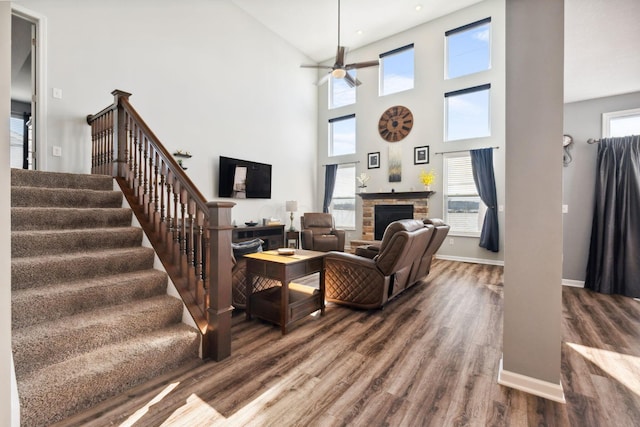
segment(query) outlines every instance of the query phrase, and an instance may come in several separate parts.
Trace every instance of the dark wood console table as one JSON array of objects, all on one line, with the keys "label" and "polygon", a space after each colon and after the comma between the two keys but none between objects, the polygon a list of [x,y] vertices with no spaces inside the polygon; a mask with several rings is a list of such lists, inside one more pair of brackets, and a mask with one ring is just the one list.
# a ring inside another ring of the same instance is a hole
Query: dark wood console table
[{"label": "dark wood console table", "polygon": [[[325,305],[324,299],[325,293],[324,252],[296,249],[294,255],[280,255],[275,251],[253,253],[245,255],[247,265],[246,292],[246,316],[249,321],[253,315],[281,326],[282,335],[286,334],[290,324],[318,310],[324,315]],[[281,286],[276,286],[253,293],[253,276],[260,276],[280,281]],[[291,283],[292,280],[312,274],[320,272],[319,289],[317,289],[299,284]]]},{"label": "dark wood console table", "polygon": [[270,250],[285,247],[285,239],[284,224],[279,225],[253,226],[235,227],[232,231],[232,242],[236,243],[259,238],[264,241],[263,250]]}]

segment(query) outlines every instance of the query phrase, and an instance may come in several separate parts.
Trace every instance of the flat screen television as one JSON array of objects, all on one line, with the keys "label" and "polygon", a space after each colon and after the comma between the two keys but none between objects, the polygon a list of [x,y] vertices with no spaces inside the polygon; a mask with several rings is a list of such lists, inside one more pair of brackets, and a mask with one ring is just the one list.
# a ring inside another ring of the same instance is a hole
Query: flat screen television
[{"label": "flat screen television", "polygon": [[219,163],[218,197],[241,198],[256,198],[271,199],[271,174],[272,166],[268,164],[220,156]]}]

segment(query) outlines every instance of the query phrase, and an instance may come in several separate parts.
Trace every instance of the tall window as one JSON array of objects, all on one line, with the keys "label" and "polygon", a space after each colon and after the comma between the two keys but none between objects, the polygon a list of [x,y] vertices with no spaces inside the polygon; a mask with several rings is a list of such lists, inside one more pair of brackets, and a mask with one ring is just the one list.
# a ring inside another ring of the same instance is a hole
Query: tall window
[{"label": "tall window", "polygon": [[414,45],[411,44],[379,55],[380,59],[380,95],[382,96],[407,90],[414,88]]},{"label": "tall window", "polygon": [[336,179],[332,202],[330,210],[334,217],[337,228],[348,229],[355,229],[355,218],[356,214],[355,209],[355,193],[356,171],[355,164],[351,163],[339,165],[337,170]]},{"label": "tall window", "polygon": [[454,78],[490,69],[491,55],[490,49],[491,27],[491,17],[445,32],[446,48],[446,78]]},{"label": "tall window", "polygon": [[473,87],[451,92],[445,93],[445,141],[483,137],[490,136],[490,84]]},{"label": "tall window", "polygon": [[355,154],[356,150],[356,125],[355,114],[345,116],[337,117],[329,120],[329,156],[337,156],[351,154]]},{"label": "tall window", "polygon": [[479,236],[481,231],[486,207],[479,197],[473,178],[470,153],[466,152],[445,154],[444,161],[444,221],[451,226],[450,233],[459,235]]},{"label": "tall window", "polygon": [[[356,87],[350,87],[343,78],[337,79],[330,76],[329,93],[330,100],[329,104],[331,109],[353,104],[356,102]],[[356,81],[356,69],[346,72]]]},{"label": "tall window", "polygon": [[615,137],[635,135],[640,135],[640,108],[607,113],[603,113],[603,137]]}]

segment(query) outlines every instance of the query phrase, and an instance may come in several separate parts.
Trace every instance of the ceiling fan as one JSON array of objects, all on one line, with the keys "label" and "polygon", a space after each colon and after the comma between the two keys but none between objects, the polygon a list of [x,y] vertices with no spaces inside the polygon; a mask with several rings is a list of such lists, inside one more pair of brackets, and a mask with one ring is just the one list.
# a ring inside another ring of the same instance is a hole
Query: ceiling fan
[{"label": "ceiling fan", "polygon": [[311,68],[326,69],[331,70],[316,84],[321,85],[331,77],[339,79],[344,79],[348,86],[351,87],[359,86],[361,83],[358,79],[354,79],[351,75],[347,73],[348,70],[375,66],[379,65],[379,59],[355,63],[345,64],[345,47],[340,45],[340,0],[338,0],[338,44],[334,66],[314,64],[316,65],[301,65],[302,68]]}]

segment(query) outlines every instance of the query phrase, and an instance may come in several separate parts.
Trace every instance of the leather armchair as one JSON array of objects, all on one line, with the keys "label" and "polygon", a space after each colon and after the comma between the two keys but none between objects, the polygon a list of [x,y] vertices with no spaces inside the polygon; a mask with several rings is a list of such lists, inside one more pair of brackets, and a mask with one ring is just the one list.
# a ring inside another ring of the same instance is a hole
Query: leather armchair
[{"label": "leather armchair", "polygon": [[327,252],[330,251],[337,251],[344,252],[345,242],[345,231],[336,229],[334,219],[332,215],[327,213],[306,213],[300,218],[301,226],[301,245],[302,249]]},{"label": "leather armchair", "polygon": [[430,271],[430,267],[432,262],[433,257],[444,241],[450,229],[449,225],[444,223],[442,219],[433,218],[431,219],[424,219],[423,222],[428,226],[430,225],[434,227],[433,235],[428,245],[426,250],[421,259],[416,274],[416,279],[418,280],[428,275]]},{"label": "leather armchair", "polygon": [[386,229],[379,247],[378,253],[374,258],[370,258],[346,253],[330,252],[325,257],[325,297],[327,301],[366,309],[382,307],[387,301],[411,285],[412,269],[415,268],[416,260],[421,259],[432,236],[435,228],[431,225],[425,225],[422,220],[407,219],[392,222]]}]

